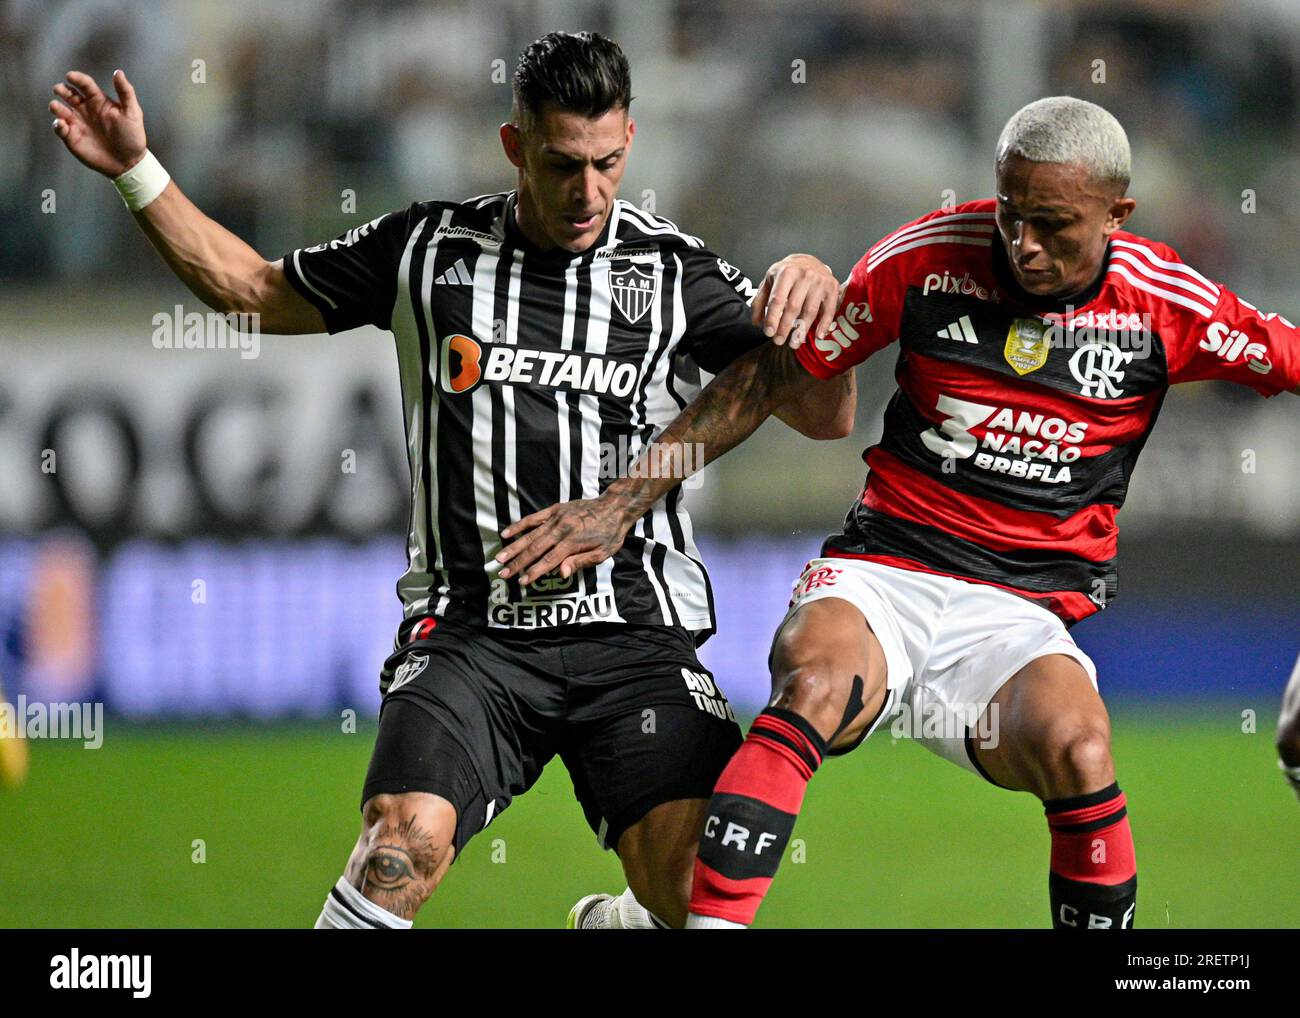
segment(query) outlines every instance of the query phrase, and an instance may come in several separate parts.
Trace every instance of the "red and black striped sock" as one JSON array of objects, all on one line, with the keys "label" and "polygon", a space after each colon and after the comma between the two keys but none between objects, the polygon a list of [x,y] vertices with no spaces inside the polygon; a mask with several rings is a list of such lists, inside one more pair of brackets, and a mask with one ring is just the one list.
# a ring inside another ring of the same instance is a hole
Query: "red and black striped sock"
[{"label": "red and black striped sock", "polygon": [[755,720],[746,739],[722,773],[711,799],[694,872],[690,911],[693,915],[710,917],[750,926],[780,864],[804,796],[806,785],[826,754],[826,742],[802,716],[788,709],[768,707]]},{"label": "red and black striped sock", "polygon": [[1051,834],[1051,857],[1049,887],[1054,929],[1119,929],[1132,927],[1136,905],[1137,881],[1134,846],[1123,793],[1117,783],[1094,793],[1043,802]]}]

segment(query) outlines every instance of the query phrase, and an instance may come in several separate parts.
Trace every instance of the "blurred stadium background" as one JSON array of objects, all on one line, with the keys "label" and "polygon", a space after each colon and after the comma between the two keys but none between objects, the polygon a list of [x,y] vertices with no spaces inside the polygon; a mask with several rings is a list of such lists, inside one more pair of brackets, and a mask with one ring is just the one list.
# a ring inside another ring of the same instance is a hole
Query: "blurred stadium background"
[{"label": "blurred stadium background", "polygon": [[[103,702],[108,713],[103,747],[33,739],[28,783],[0,793],[0,926],[307,926],[350,850],[377,707],[376,675],[401,613],[392,587],[403,565],[407,490],[394,353],[385,334],[262,339],[259,356],[153,348],[154,314],[204,309],[167,274],[108,184],[73,161],[49,130],[49,87],[74,66],[106,80],[121,65],[137,85],[153,149],[197,204],[269,256],[326,239],[418,198],[470,196],[514,185],[496,139],[518,50],[552,28],[603,30],[618,40],[632,61],[638,135],[622,195],[672,218],[754,276],[789,250],[812,250],[843,274],[880,234],[941,204],[989,194],[996,132],[1023,101],[1062,91],[1103,103],[1127,126],[1135,153],[1136,231],[1172,243],[1194,266],[1267,310],[1300,315],[1300,8],[1290,0],[1070,2],[535,0],[483,3],[10,0],[0,13],[0,672],[7,701]],[[1074,633],[1099,664],[1143,865],[1142,926],[1295,926],[1294,870],[1300,810],[1276,772],[1271,738],[1280,694],[1300,646],[1300,431],[1295,404],[1208,382],[1172,391],[1124,508],[1120,601]],[[763,925],[1040,926],[1046,922],[1046,832],[1030,797],[999,792],[884,734],[819,776],[799,828],[806,858],[788,862],[761,918]],[[774,422],[712,469],[690,496],[718,597],[720,629],[702,653],[735,703],[751,714],[766,698],[765,651],[796,574],[855,497],[892,381],[892,354],[863,366],[856,436],[813,447]],[[597,850],[556,768],[470,847],[419,925],[557,925],[578,894],[617,887],[617,862]]]}]

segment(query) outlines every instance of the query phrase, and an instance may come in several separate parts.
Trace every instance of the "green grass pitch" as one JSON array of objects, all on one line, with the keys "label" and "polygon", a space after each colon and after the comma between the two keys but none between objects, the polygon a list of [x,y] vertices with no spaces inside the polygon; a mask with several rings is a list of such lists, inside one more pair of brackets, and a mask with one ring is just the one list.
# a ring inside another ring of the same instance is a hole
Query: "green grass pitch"
[{"label": "green grass pitch", "polygon": [[[75,743],[33,742],[31,774],[25,788],[0,792],[0,927],[310,927],[353,845],[358,829],[357,797],[374,731],[345,734],[328,725],[184,727],[134,727],[110,721],[103,748],[88,752]],[[1048,837],[1039,804],[1028,795],[1002,792],[884,731],[850,756],[829,761],[813,781],[787,857],[759,918],[760,927],[1045,927]],[[1269,718],[1261,717],[1258,734],[1244,734],[1239,710],[1208,706],[1172,711],[1151,705],[1114,712],[1115,754],[1136,838],[1140,880],[1138,924],[1143,927],[1293,927],[1300,924],[1293,891],[1300,806],[1276,770]],[[416,924],[431,927],[560,927],[570,905],[585,892],[623,888],[616,858],[598,850],[557,761],[536,786],[470,844]]]}]

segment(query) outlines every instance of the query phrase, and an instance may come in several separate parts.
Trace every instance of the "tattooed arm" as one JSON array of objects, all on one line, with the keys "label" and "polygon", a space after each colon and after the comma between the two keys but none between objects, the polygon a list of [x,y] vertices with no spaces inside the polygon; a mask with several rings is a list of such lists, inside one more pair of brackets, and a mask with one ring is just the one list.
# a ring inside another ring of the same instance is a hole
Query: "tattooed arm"
[{"label": "tattooed arm", "polygon": [[647,447],[627,475],[614,480],[598,498],[567,502],[536,512],[507,527],[501,534],[509,543],[497,557],[503,577],[518,576],[525,585],[557,568],[564,577],[606,559],[619,550],[628,531],[657,501],[686,477],[747,439],[774,411],[793,405],[825,414],[827,407],[847,409],[848,427],[852,426],[855,392],[852,370],[825,382],[812,377],[798,362],[789,345],[765,344],[736,359]]}]

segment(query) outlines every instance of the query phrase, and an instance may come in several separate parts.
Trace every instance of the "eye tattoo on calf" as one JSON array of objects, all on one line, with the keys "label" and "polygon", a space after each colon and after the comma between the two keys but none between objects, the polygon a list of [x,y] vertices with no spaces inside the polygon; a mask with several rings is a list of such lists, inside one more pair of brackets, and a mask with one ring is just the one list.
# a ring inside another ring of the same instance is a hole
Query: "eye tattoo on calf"
[{"label": "eye tattoo on calf", "polygon": [[387,823],[378,833],[366,867],[367,883],[377,890],[402,895],[406,892],[416,893],[422,890],[425,876],[436,871],[441,860],[431,833],[419,824],[412,815],[398,824]]},{"label": "eye tattoo on calf", "polygon": [[377,887],[384,890],[397,890],[414,878],[413,864],[410,855],[402,849],[392,846],[386,846],[377,850],[369,860],[368,875],[372,883]]}]

